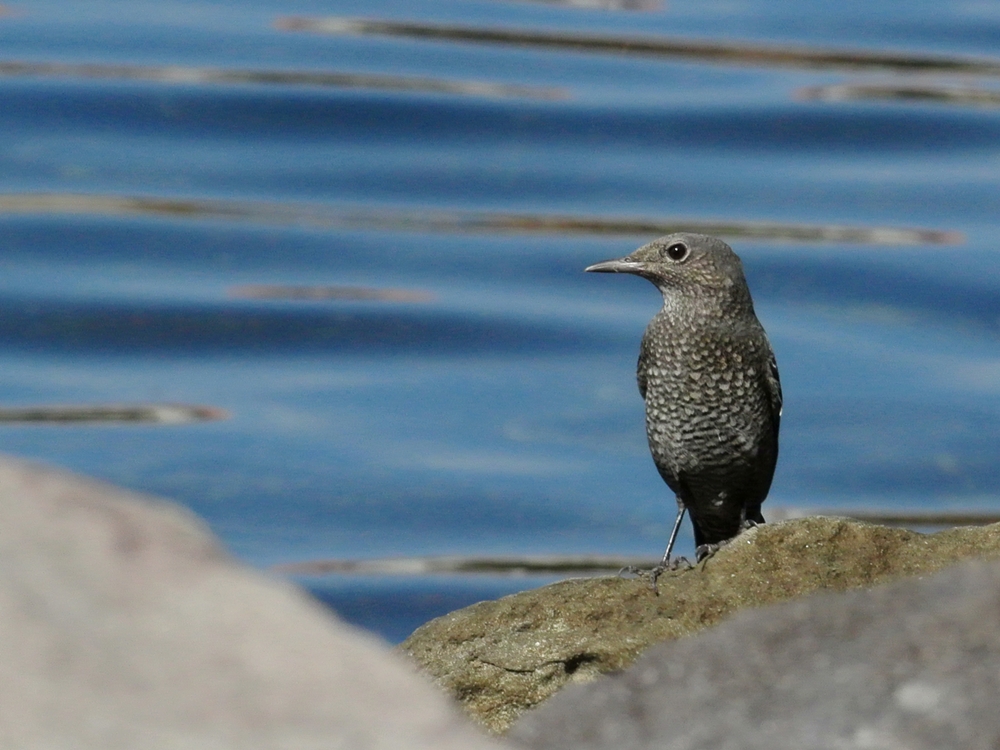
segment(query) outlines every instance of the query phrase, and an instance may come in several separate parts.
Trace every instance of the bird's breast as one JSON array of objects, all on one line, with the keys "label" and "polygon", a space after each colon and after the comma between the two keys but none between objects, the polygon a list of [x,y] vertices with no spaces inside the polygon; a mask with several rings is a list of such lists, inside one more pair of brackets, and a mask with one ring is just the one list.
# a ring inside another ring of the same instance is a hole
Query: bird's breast
[{"label": "bird's breast", "polygon": [[645,382],[646,423],[650,447],[655,457],[676,464],[752,461],[768,440],[771,423],[769,397],[765,387],[766,341],[736,330],[704,332],[655,328],[651,325],[644,340],[640,362],[640,379]]}]

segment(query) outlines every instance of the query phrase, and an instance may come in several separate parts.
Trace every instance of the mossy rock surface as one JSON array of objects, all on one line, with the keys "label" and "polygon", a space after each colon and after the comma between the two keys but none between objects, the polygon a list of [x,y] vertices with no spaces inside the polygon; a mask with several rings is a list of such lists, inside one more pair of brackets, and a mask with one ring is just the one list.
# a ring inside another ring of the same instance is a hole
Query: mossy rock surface
[{"label": "mossy rock surface", "polygon": [[537,706],[570,681],[584,681],[628,666],[650,645],[697,632],[742,609],[786,600],[820,590],[844,590],[869,586],[907,576],[928,574],[965,559],[1000,559],[1000,524],[952,529],[929,535],[840,518],[814,517],[764,525],[750,530],[695,568],[663,573],[654,592],[646,578],[606,577],[568,580],[462,609],[424,624],[401,645],[444,689],[458,699],[471,716],[493,733],[504,733],[524,710]]}]

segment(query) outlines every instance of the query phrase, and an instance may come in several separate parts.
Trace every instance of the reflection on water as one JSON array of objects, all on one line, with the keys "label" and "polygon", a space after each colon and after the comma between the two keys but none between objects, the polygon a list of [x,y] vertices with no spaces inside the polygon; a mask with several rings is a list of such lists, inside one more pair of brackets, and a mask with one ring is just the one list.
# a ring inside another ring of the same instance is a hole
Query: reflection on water
[{"label": "reflection on water", "polygon": [[670,219],[499,213],[468,211],[422,211],[387,208],[372,209],[334,207],[319,205],[125,196],[72,194],[0,194],[0,214],[86,214],[119,216],[142,215],[187,219],[217,219],[328,228],[355,228],[425,232],[528,233],[566,235],[612,235],[655,236],[684,231],[719,235],[727,238],[762,239],[796,242],[826,242],[883,245],[955,244],[963,242],[963,234],[954,231],[889,227],[856,227],[837,225],[811,225],[764,222],[712,221],[679,218]]},{"label": "reflection on water", "polygon": [[252,70],[181,66],[150,66],[119,64],[78,64],[0,60],[0,77],[83,78],[81,79],[146,81],[168,84],[202,84],[229,85],[250,84],[284,86],[303,86],[345,88],[359,88],[490,97],[510,97],[549,100],[567,98],[565,90],[551,87],[537,87],[474,81],[465,81],[383,75],[312,71]]},{"label": "reflection on water", "polygon": [[[526,555],[517,557],[450,556],[434,557],[398,557],[375,559],[331,559],[300,561],[272,566],[271,570],[279,574],[297,576],[359,575],[368,576],[429,576],[434,575],[473,576],[508,576],[547,575],[576,576],[614,574],[627,568],[650,569],[660,562],[660,556],[561,555]],[[807,516],[831,516],[854,519],[871,523],[934,531],[957,526],[986,525],[1000,522],[1000,513],[948,512],[887,512],[857,511],[829,513],[814,509],[776,508],[768,512],[771,522]]]},{"label": "reflection on water", "polygon": [[312,301],[327,300],[353,300],[403,302],[429,302],[435,300],[435,295],[427,291],[396,289],[381,289],[362,287],[332,286],[251,285],[250,285],[231,287],[228,295],[235,298]]},{"label": "reflection on water", "polygon": [[108,423],[143,423],[168,425],[228,419],[229,415],[225,410],[213,407],[172,404],[120,404],[116,405],[63,405],[16,407],[0,407],[0,424],[26,424],[35,423],[58,424]]},{"label": "reflection on water", "polygon": [[632,11],[654,11],[661,10],[664,6],[664,0],[527,0],[525,1],[536,2],[573,8]]},{"label": "reflection on water", "polygon": [[928,73],[959,73],[994,76],[1000,74],[1000,60],[858,50],[841,50],[769,45],[722,41],[710,41],[642,36],[604,35],[451,25],[339,17],[310,18],[286,17],[275,21],[276,29],[338,35],[345,34],[386,36],[428,40],[524,46],[595,53],[609,53],[685,59],[734,65],[778,67],[891,70]]},{"label": "reflection on water", "polygon": [[836,84],[803,88],[796,92],[799,99],[806,100],[841,102],[873,100],[915,102],[927,102],[965,106],[995,107],[1000,106],[1000,91],[966,86],[949,85],[919,84],[907,82],[899,84]]}]

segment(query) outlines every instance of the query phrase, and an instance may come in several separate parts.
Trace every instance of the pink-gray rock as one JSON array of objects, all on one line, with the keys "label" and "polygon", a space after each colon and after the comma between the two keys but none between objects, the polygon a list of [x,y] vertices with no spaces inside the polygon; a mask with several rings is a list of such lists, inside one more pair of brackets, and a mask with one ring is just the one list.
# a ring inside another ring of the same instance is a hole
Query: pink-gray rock
[{"label": "pink-gray rock", "polygon": [[703,634],[651,648],[624,672],[586,685],[571,685],[517,723],[507,738],[536,749],[627,750],[642,748],[689,750],[770,749],[911,750],[1000,748],[1000,564],[967,563],[924,579],[912,579],[866,591],[818,595],[741,614]]},{"label": "pink-gray rock", "polygon": [[374,638],[341,623],[292,585],[268,578],[235,564],[194,517],[182,509],[90,480],[0,458],[0,748],[183,748],[187,749],[329,748],[495,748],[499,746],[475,732],[435,688],[415,673],[408,663]]}]

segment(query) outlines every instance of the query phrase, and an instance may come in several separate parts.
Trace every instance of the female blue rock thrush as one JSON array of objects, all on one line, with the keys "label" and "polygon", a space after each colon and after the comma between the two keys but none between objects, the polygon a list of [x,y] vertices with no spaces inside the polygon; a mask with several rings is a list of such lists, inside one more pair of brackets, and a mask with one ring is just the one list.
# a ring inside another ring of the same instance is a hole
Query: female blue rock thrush
[{"label": "female blue rock thrush", "polygon": [[650,280],[663,294],[664,306],[649,324],[642,339],[637,370],[638,388],[645,402],[648,445],[660,475],[675,494],[679,510],[660,566],[654,570],[653,580],[671,564],[670,555],[685,512],[691,513],[697,560],[705,558],[746,527],[765,522],[760,508],[769,491],[777,459],[782,396],[776,361],[763,327],[757,319],[739,257],[723,241],[706,235],[679,233],[656,239],[623,258],[598,263],[585,269],[590,272],[630,273]]}]

